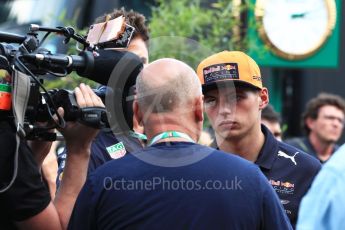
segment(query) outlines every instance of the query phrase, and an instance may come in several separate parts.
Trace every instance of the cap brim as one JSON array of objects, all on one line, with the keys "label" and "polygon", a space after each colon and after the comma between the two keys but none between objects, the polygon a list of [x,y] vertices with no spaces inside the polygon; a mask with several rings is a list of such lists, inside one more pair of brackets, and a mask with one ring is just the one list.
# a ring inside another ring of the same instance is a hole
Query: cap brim
[{"label": "cap brim", "polygon": [[227,87],[247,87],[252,89],[256,89],[260,90],[261,88],[241,80],[225,80],[223,81],[219,81],[207,84],[202,85],[202,92],[204,93],[208,91],[220,88]]}]

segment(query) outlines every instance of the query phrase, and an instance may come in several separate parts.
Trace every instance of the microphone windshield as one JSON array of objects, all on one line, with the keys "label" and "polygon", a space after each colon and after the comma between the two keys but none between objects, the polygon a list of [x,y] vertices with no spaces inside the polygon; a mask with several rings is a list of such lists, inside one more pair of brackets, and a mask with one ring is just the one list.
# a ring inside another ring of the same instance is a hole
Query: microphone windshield
[{"label": "microphone windshield", "polygon": [[106,86],[112,92],[104,98],[107,110],[111,113],[110,122],[113,127],[114,123],[118,130],[125,130],[132,129],[133,123],[132,125],[133,115],[132,106],[133,100],[132,96],[134,95],[133,87],[136,83],[136,79],[143,67],[143,63],[139,57],[133,53],[124,51],[110,50],[99,50],[98,55],[95,52],[92,57],[90,52],[86,52],[82,54],[85,58],[86,62],[85,68],[76,72],[81,76],[88,78],[101,84]]},{"label": "microphone windshield", "polygon": [[[127,80],[129,84],[135,84],[136,78],[140,72],[143,67],[143,64],[139,57],[133,53],[125,51],[109,50],[100,50],[93,53],[93,60],[88,59],[85,68],[77,71],[78,75],[85,77],[99,83],[103,85],[108,85],[109,78],[121,78]],[[88,56],[87,54],[83,56]]]}]

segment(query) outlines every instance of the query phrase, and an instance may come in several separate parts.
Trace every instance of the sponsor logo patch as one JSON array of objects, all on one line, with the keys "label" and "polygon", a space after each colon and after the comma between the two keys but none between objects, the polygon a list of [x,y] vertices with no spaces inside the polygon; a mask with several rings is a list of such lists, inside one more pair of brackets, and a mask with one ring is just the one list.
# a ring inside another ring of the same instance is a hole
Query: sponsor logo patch
[{"label": "sponsor logo patch", "polygon": [[108,147],[106,147],[107,150],[112,159],[117,159],[122,157],[126,154],[126,150],[124,144],[121,142],[118,143]]},{"label": "sponsor logo patch", "polygon": [[287,182],[279,181],[279,180],[277,181],[270,179],[269,182],[275,190],[277,192],[283,194],[294,194],[295,184],[291,183],[286,181]]},{"label": "sponsor logo patch", "polygon": [[204,68],[203,71],[204,80],[205,84],[211,83],[217,81],[229,79],[239,79],[239,76],[238,67],[237,63],[220,63],[222,64],[217,64],[210,66]]}]

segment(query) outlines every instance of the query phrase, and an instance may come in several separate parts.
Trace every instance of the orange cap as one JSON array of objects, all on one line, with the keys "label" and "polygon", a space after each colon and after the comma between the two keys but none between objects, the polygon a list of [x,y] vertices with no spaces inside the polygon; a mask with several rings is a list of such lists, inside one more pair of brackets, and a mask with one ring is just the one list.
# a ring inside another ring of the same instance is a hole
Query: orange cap
[{"label": "orange cap", "polygon": [[197,73],[203,88],[203,90],[206,90],[217,83],[225,82],[229,81],[236,82],[240,82],[256,88],[262,89],[262,80],[259,67],[253,59],[244,53],[239,51],[224,51],[213,55],[203,60],[199,65],[197,69]]}]

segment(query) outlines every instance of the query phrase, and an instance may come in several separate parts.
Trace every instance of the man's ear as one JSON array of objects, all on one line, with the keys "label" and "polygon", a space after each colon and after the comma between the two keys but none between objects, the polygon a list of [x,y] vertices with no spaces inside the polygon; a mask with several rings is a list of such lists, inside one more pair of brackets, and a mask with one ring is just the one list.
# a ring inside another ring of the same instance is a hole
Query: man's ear
[{"label": "man's ear", "polygon": [[202,95],[196,99],[194,105],[194,115],[197,122],[202,122],[204,120],[203,107],[203,100],[204,96]]},{"label": "man's ear", "polygon": [[137,100],[134,100],[133,105],[133,112],[134,118],[137,122],[138,125],[143,126],[143,117],[138,104]]},{"label": "man's ear", "polygon": [[313,130],[314,123],[315,119],[309,117],[305,119],[305,123],[310,130]]},{"label": "man's ear", "polygon": [[260,97],[260,102],[259,106],[260,110],[261,110],[267,106],[269,102],[269,98],[268,89],[266,88],[262,88],[264,89],[261,89],[259,97]]}]

